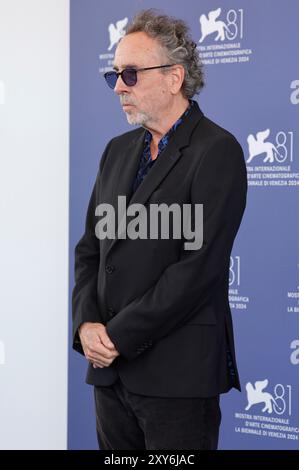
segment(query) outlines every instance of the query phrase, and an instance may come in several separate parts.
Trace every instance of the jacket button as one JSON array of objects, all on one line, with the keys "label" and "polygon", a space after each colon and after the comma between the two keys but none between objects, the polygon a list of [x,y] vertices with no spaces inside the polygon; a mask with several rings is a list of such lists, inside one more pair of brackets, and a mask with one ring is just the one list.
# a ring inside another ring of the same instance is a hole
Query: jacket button
[{"label": "jacket button", "polygon": [[108,308],[108,313],[109,317],[111,317],[112,318],[115,314],[115,312],[113,308],[111,307]]},{"label": "jacket button", "polygon": [[108,274],[112,274],[113,270],[114,272],[115,267],[112,265],[106,265],[105,269]]}]

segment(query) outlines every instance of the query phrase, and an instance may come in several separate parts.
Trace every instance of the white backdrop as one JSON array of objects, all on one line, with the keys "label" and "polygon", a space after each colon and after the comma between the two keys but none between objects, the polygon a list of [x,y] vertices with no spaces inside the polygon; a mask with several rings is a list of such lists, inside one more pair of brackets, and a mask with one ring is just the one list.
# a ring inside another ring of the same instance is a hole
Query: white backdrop
[{"label": "white backdrop", "polygon": [[68,213],[69,159],[68,155],[69,99],[69,0],[0,0],[0,253],[0,449],[66,449],[67,423],[67,337],[68,293]]}]

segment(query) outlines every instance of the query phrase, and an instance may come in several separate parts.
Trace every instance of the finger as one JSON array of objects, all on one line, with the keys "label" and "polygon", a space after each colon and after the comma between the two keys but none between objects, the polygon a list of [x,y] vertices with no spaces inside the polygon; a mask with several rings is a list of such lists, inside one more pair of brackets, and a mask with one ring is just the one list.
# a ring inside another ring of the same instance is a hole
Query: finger
[{"label": "finger", "polygon": [[99,365],[97,365],[90,360],[88,361],[93,368],[101,367],[103,367],[98,364]]},{"label": "finger", "polygon": [[101,356],[107,359],[111,359],[113,357],[117,354],[118,354],[116,350],[114,351],[110,349],[108,349],[101,343],[97,343],[96,345],[92,345],[89,350],[90,354],[96,356]]},{"label": "finger", "polygon": [[107,359],[100,355],[98,355],[90,354],[88,357],[89,361],[93,363],[100,364],[106,366],[110,365],[113,359]]},{"label": "finger", "polygon": [[95,367],[95,369],[100,367],[100,368],[104,367],[104,364],[102,362],[98,361],[93,362],[92,360],[89,360],[89,362],[94,369]]},{"label": "finger", "polygon": [[105,363],[101,361],[95,361],[94,364],[95,368],[100,367],[98,368],[109,367],[110,365],[110,363]]}]

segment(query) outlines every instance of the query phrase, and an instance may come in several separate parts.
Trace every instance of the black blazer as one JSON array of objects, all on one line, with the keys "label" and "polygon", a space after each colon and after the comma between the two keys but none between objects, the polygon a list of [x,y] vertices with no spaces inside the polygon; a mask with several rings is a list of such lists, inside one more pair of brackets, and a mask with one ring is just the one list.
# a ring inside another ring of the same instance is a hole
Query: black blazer
[{"label": "black blazer", "polygon": [[[87,211],[85,232],[75,248],[75,285],[72,298],[73,312],[73,348],[83,354],[77,329],[84,322],[100,322],[106,325],[107,332],[120,354],[109,367],[95,369],[89,364],[86,382],[95,385],[111,385],[119,375],[128,390],[139,394],[166,397],[196,397],[213,396],[234,387],[241,390],[235,357],[232,321],[228,298],[228,286],[230,255],[246,204],[247,183],[246,168],[241,147],[234,136],[205,117],[196,103],[188,116],[178,128],[148,174],[130,199],[132,187],[143,148],[145,130],[141,127],[110,140],[104,152]],[[95,234],[95,227],[100,218],[94,215],[96,206],[103,202],[111,204],[116,208],[119,195],[126,196],[129,203],[139,203],[147,206],[151,203],[203,203],[203,245],[199,250],[187,251],[183,248],[184,240],[176,239],[98,239]]]}]

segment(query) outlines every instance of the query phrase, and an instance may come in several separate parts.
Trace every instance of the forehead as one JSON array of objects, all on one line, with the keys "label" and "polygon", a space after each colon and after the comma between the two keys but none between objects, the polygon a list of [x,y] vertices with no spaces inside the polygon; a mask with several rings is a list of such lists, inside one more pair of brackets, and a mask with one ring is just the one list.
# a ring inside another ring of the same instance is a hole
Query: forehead
[{"label": "forehead", "polygon": [[149,37],[146,33],[140,32],[136,32],[123,37],[116,48],[114,62],[114,69],[122,69],[128,66],[136,66],[140,67],[144,66],[159,65],[156,61],[159,61],[162,55],[162,49],[157,40]]}]

